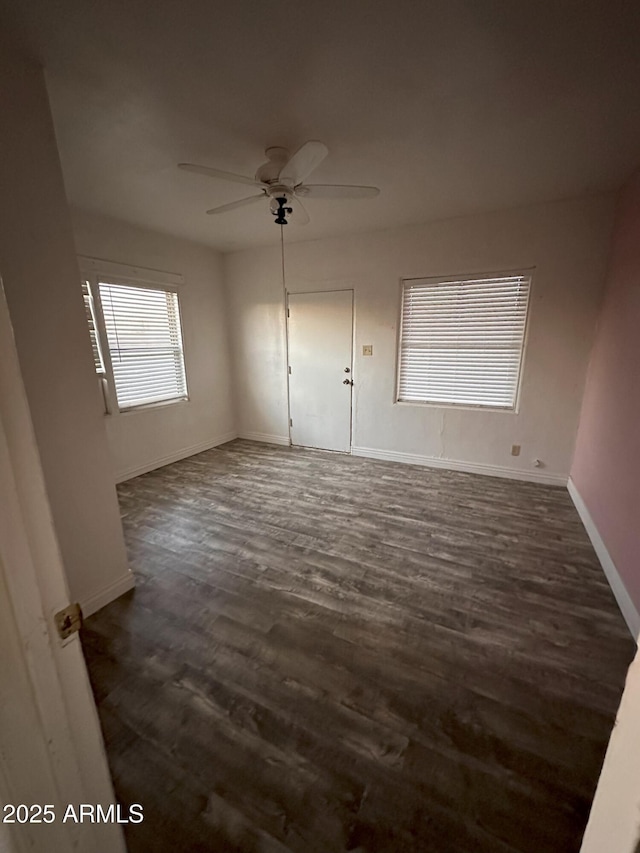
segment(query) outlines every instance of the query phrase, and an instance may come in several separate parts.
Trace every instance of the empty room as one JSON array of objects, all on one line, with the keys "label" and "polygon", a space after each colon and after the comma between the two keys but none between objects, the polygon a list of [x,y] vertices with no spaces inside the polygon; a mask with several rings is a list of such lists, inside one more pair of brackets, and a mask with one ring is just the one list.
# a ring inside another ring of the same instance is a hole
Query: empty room
[{"label": "empty room", "polygon": [[621,0],[561,0],[524,4],[505,0],[185,1],[0,0],[0,127],[0,852],[51,853],[637,853],[640,848],[640,663],[634,661],[640,629],[640,6]]}]

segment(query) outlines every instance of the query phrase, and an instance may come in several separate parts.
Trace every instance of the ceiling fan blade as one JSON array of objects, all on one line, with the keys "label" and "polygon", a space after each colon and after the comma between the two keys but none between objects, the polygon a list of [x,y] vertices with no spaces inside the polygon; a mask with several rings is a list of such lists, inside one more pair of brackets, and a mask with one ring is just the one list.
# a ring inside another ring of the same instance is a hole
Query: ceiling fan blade
[{"label": "ceiling fan blade", "polygon": [[234,202],[228,203],[206,211],[208,215],[221,213],[229,211],[252,204],[265,198],[265,194],[261,192],[261,194],[245,198]]},{"label": "ceiling fan blade", "polygon": [[186,163],[180,163],[177,167],[183,170],[211,177],[254,186],[261,186],[261,184],[252,178],[201,165]]},{"label": "ceiling fan blade", "polygon": [[312,140],[307,142],[299,148],[296,152],[282,168],[279,175],[279,180],[286,185],[296,186],[302,182],[325,158],[328,154],[328,148],[321,142]]},{"label": "ceiling fan blade", "polygon": [[333,198],[356,199],[372,198],[379,195],[380,191],[378,187],[368,186],[346,185],[317,185],[304,185],[296,191],[306,198]]},{"label": "ceiling fan blade", "polygon": [[310,220],[309,214],[299,198],[295,198],[290,201],[293,209],[292,219],[291,220],[293,225],[305,225],[309,224]]}]

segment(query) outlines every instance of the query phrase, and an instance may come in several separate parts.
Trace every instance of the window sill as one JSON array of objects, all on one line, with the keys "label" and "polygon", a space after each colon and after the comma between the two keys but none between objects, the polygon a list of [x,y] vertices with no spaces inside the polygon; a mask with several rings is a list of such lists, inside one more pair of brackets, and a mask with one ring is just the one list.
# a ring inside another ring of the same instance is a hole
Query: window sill
[{"label": "window sill", "polygon": [[127,415],[163,409],[174,406],[184,405],[190,403],[190,398],[185,398],[175,399],[164,401],[160,401],[152,403],[130,407],[123,409],[118,409],[114,412],[109,414],[123,415]]},{"label": "window sill", "polygon": [[413,407],[460,410],[482,412],[513,414],[518,414],[518,407],[502,407],[479,404],[466,404],[444,403],[425,401],[408,401],[394,400],[394,404],[403,407]]}]

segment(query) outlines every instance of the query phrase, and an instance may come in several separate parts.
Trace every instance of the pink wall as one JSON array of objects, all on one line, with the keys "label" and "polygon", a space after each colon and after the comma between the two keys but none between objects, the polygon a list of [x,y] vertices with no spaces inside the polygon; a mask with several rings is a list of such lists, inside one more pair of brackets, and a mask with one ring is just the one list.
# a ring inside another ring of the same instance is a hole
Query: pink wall
[{"label": "pink wall", "polygon": [[571,474],[574,484],[582,497],[636,608],[640,611],[640,170],[621,192],[613,240],[606,292],[589,369]]}]

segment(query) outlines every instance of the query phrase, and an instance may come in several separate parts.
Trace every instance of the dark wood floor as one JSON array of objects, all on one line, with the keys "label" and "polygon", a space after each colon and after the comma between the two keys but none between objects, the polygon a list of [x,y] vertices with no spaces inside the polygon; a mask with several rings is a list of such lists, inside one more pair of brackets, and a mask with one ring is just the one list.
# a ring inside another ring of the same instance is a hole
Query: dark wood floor
[{"label": "dark wood floor", "polygon": [[83,641],[119,801],[144,804],[145,823],[126,829],[130,853],[190,851],[337,853],[572,853],[577,850],[634,647],[567,492],[561,488],[237,441],[130,481],[119,488],[126,538],[138,588],[87,620]]}]

